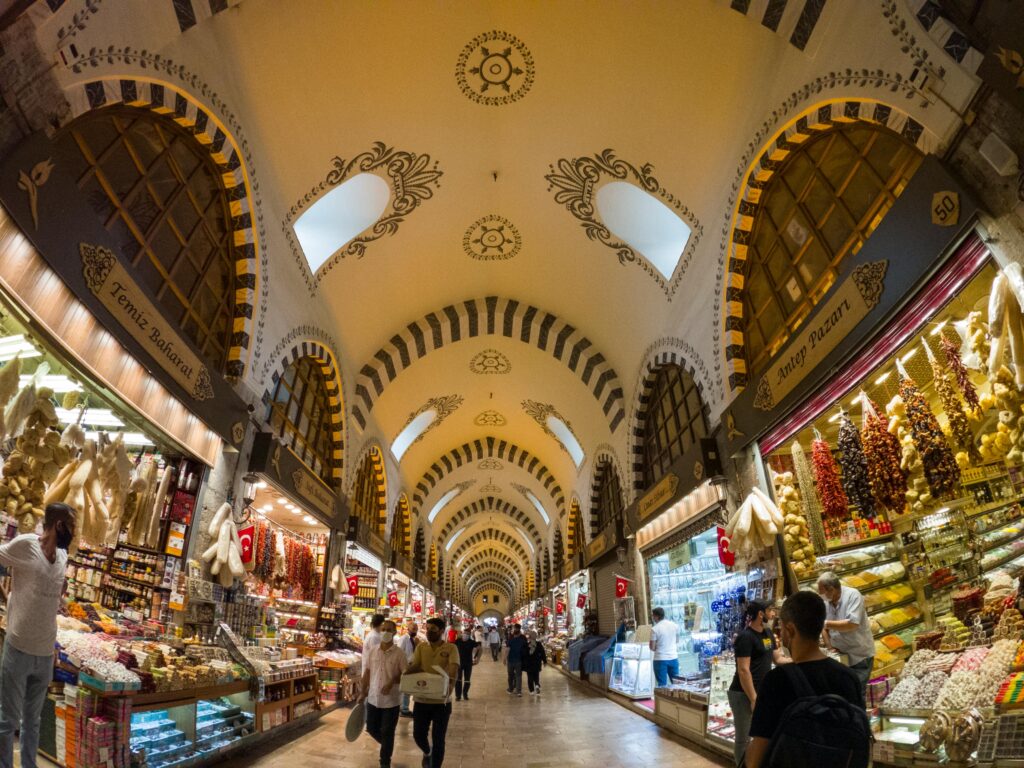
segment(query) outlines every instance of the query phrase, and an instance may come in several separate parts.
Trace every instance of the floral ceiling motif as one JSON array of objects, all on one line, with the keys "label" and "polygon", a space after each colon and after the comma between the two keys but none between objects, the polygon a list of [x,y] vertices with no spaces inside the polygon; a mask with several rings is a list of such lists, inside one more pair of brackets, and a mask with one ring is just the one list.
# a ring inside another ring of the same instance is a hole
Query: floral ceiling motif
[{"label": "floral ceiling motif", "polygon": [[503,31],[493,30],[477,36],[464,47],[458,58],[456,66],[456,81],[465,96],[478,104],[497,106],[510,104],[524,97],[534,82],[535,73],[534,60],[528,48],[515,36]]},{"label": "floral ceiling motif", "polygon": [[507,425],[507,420],[503,415],[496,411],[492,410],[487,410],[477,415],[474,420],[474,425],[484,427],[501,427]]},{"label": "floral ceiling motif", "polygon": [[431,398],[419,408],[410,414],[403,426],[403,431],[419,415],[433,408],[436,414],[434,419],[412,443],[413,444],[420,442],[426,434],[439,425],[449,416],[455,412],[464,402],[462,395],[450,394]]},{"label": "floral ceiling motif", "polygon": [[486,349],[474,356],[470,362],[470,368],[471,372],[481,375],[494,374],[508,374],[511,370],[511,364],[507,356],[497,350],[491,349]]}]

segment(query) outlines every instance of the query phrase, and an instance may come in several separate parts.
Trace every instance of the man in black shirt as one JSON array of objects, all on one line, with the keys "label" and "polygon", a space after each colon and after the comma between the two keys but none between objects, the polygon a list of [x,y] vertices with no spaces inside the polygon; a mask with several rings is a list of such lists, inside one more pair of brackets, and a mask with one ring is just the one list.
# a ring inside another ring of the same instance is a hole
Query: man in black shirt
[{"label": "man in black shirt", "polygon": [[473,666],[478,662],[482,651],[482,644],[474,639],[470,630],[466,628],[462,633],[461,637],[455,641],[459,656],[460,665],[455,686],[456,700],[469,699],[468,694]]},{"label": "man in black shirt", "polygon": [[[789,650],[792,660],[817,695],[835,694],[860,707],[864,707],[864,698],[857,675],[848,668],[824,655],[818,644],[825,623],[826,609],[823,599],[813,592],[801,591],[787,598],[780,612],[782,643]],[[746,755],[746,768],[762,768],[770,742],[782,720],[782,716],[788,706],[799,698],[783,669],[774,669],[767,674],[758,689],[750,730],[751,739]]]},{"label": "man in black shirt", "polygon": [[747,625],[737,636],[734,642],[734,651],[737,669],[728,692],[728,698],[733,715],[735,731],[734,752],[735,765],[740,766],[747,748],[752,712],[757,699],[758,688],[774,664],[783,664],[789,661],[778,648],[771,630],[766,625],[767,606],[757,601],[749,601],[745,610]]}]

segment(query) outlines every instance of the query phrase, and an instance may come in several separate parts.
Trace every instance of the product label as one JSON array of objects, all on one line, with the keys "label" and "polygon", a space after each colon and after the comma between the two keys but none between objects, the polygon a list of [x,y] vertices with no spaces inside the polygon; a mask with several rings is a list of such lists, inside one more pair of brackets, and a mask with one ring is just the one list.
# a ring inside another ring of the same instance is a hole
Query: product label
[{"label": "product label", "polygon": [[169,529],[165,552],[170,555],[177,557],[181,557],[183,553],[187,528],[185,524],[176,522],[172,522]]},{"label": "product label", "polygon": [[669,570],[673,571],[691,562],[691,556],[690,543],[686,542],[678,546],[668,552]]}]

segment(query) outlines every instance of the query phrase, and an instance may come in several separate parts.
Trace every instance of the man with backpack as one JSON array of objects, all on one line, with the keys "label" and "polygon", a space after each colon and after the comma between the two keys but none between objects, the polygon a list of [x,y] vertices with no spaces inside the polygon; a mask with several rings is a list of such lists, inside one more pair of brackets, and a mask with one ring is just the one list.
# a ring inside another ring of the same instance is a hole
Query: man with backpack
[{"label": "man with backpack", "polygon": [[768,672],[758,690],[750,728],[751,739],[745,758],[746,768],[806,768],[810,766],[843,766],[847,768],[866,768],[870,755],[870,727],[864,707],[864,698],[857,675],[845,666],[825,656],[818,644],[825,623],[826,609],[823,599],[813,592],[801,591],[787,598],[780,613],[782,643],[789,651],[793,663],[778,667]]}]

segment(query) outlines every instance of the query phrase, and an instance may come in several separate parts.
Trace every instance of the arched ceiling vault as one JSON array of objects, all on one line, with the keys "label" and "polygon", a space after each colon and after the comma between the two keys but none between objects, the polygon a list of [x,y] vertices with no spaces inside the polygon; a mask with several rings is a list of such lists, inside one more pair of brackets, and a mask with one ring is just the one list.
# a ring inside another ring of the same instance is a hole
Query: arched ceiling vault
[{"label": "arched ceiling vault", "polygon": [[458,563],[462,555],[478,544],[494,542],[515,554],[520,562],[527,564],[534,562],[534,560],[515,534],[493,527],[488,527],[478,531],[460,542],[450,554],[450,562]]},{"label": "arched ceiling vault", "polygon": [[521,507],[499,498],[488,496],[461,506],[451,505],[457,510],[446,516],[440,514],[433,525],[437,540],[445,546],[454,534],[459,533],[462,537],[471,532],[468,527],[482,521],[513,526],[523,531],[536,547],[540,547],[543,542],[547,527],[531,507],[532,514],[527,513]]}]

